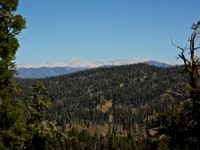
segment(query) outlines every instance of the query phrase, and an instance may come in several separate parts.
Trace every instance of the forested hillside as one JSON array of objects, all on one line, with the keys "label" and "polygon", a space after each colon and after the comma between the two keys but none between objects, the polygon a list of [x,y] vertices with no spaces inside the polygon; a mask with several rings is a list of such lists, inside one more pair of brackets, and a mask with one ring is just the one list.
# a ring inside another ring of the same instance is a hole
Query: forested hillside
[{"label": "forested hillside", "polygon": [[171,38],[172,45],[181,50],[177,57],[183,61],[184,66],[179,66],[166,68],[151,66],[144,64],[102,67],[78,72],[65,75],[39,79],[22,79],[14,77],[17,74],[15,60],[15,55],[20,45],[17,38],[23,29],[26,29],[26,19],[19,14],[16,14],[19,0],[1,0],[0,3],[0,106],[0,150],[192,150],[200,150],[200,92],[199,88],[200,62],[196,52],[200,47],[198,42],[200,33],[200,21],[193,23],[191,29],[193,30],[188,40],[190,46],[182,47],[175,44]]},{"label": "forested hillside", "polygon": [[[135,135],[144,134],[143,130],[145,117],[152,114],[150,113],[154,110],[160,111],[168,107],[171,102],[166,100],[164,95],[171,91],[176,91],[176,92],[184,87],[183,82],[183,78],[181,72],[183,67],[176,67],[164,68],[152,66],[145,64],[137,64],[133,65],[129,65],[110,67],[103,67],[60,76],[41,79],[48,91],[48,97],[52,100],[52,105],[47,114],[49,120],[56,121],[57,125],[63,126],[68,125],[68,127],[81,125],[81,128],[87,127],[94,131],[99,131],[105,134],[109,131],[115,132],[122,135],[130,133]],[[25,92],[25,95],[29,94],[29,87],[34,83],[36,79],[23,79],[17,78],[20,88]]]}]

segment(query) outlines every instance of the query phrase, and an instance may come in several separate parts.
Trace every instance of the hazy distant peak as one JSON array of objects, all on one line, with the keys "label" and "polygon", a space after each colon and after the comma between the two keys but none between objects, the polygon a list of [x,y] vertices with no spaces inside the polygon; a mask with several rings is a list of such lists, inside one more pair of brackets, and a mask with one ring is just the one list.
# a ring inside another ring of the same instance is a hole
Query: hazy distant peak
[{"label": "hazy distant peak", "polygon": [[112,60],[105,62],[98,61],[98,60],[93,62],[82,60],[78,60],[80,59],[72,58],[74,59],[70,59],[63,62],[54,62],[56,63],[48,62],[44,63],[28,64],[21,64],[17,65],[17,68],[36,68],[47,67],[51,68],[56,67],[60,67],[77,68],[94,68],[103,66],[108,65],[116,66],[121,65],[131,64],[142,63],[150,61],[153,61],[159,63],[163,63],[171,65],[179,65],[183,63],[174,63],[163,61],[155,61],[148,58],[142,58],[131,60],[125,59],[127,60]]}]

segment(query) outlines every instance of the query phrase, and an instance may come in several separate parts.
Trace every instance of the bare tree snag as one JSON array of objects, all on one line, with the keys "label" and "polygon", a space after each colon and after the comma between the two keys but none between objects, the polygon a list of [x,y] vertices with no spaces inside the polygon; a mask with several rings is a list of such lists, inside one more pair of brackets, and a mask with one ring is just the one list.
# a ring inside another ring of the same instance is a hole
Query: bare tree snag
[{"label": "bare tree snag", "polygon": [[[188,76],[189,89],[188,89],[190,94],[189,96],[192,101],[192,116],[194,123],[194,128],[193,135],[195,140],[196,138],[197,148],[199,150],[200,150],[200,97],[199,80],[200,71],[199,66],[200,66],[200,62],[199,58],[195,55],[195,53],[199,48],[200,50],[200,46],[196,46],[196,44],[194,43],[198,42],[198,40],[200,33],[200,20],[197,24],[193,24],[191,28],[193,31],[193,32],[188,40],[190,44],[189,48],[187,47],[183,48],[174,44],[171,38],[172,45],[181,50],[181,53],[177,57],[183,60],[186,73]],[[188,51],[189,51],[190,61],[187,57],[186,59],[185,52]]]}]

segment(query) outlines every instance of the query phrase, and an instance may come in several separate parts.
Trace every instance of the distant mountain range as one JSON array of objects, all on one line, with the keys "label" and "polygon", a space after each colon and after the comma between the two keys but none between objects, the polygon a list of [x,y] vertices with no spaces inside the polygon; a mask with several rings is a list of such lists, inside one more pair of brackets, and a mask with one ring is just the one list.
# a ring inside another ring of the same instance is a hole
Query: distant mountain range
[{"label": "distant mountain range", "polygon": [[70,73],[76,72],[78,71],[88,69],[86,68],[82,68],[76,67],[78,68],[61,67],[51,67],[53,68],[47,67],[42,67],[38,68],[17,68],[18,73],[17,77],[24,78],[42,78],[54,76],[57,76]]},{"label": "distant mountain range", "polygon": [[140,63],[144,63],[160,67],[168,67],[176,65],[180,65],[180,63],[171,63],[160,61],[156,61],[145,58],[144,59],[126,60],[113,60],[105,62],[97,61],[92,62],[81,60],[75,59],[71,59],[64,62],[50,63],[49,62],[42,64],[33,64],[17,65],[17,70],[19,74],[18,73],[17,77],[24,78],[43,78],[52,76],[56,76],[66,74],[75,72],[83,70],[88,69],[106,66],[115,66],[133,64]]}]

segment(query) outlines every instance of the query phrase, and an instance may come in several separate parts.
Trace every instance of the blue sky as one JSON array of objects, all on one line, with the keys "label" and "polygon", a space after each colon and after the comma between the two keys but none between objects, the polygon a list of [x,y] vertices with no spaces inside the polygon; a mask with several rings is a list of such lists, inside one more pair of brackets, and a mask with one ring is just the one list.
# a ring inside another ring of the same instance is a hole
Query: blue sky
[{"label": "blue sky", "polygon": [[106,0],[27,0],[20,0],[17,13],[20,13],[27,21],[27,29],[22,32],[19,37],[20,47],[16,56],[16,63],[19,64],[42,63],[47,62],[62,62],[72,58],[91,61],[100,60],[100,61],[146,58],[157,60],[176,61],[176,57],[180,51],[171,45],[170,36],[172,36],[174,43],[183,47],[187,44],[187,40],[191,32],[190,28],[192,24],[200,20],[200,0],[195,0],[191,1],[187,0]]}]

